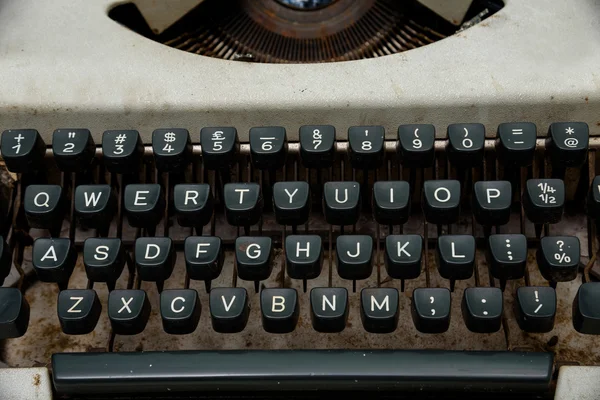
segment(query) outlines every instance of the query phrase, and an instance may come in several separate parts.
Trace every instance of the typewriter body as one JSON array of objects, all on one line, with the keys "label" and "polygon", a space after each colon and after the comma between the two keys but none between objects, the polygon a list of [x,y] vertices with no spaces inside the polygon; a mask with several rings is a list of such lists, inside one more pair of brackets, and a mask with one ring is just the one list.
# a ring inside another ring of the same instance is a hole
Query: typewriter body
[{"label": "typewriter body", "polygon": [[172,1],[168,7],[149,1],[6,0],[0,4],[0,148],[2,162],[0,275],[5,277],[0,293],[1,387],[8,398],[115,398],[316,397],[353,392],[385,397],[455,395],[462,398],[524,395],[541,398],[580,398],[599,389],[600,296],[597,219],[600,215],[600,183],[597,150],[600,146],[599,1],[590,0],[457,1],[449,10],[433,0],[396,2],[385,0],[345,1]]}]

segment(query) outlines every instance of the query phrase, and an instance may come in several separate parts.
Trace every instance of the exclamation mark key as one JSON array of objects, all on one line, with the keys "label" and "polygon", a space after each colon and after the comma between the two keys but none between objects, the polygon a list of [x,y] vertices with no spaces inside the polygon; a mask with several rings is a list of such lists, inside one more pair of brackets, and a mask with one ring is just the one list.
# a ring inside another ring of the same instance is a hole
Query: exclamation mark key
[{"label": "exclamation mark key", "polygon": [[517,300],[515,303],[515,312],[519,326],[523,331],[533,333],[543,333],[551,331],[553,329],[556,311],[556,302],[557,302],[555,290],[551,287],[521,287],[517,289]]}]

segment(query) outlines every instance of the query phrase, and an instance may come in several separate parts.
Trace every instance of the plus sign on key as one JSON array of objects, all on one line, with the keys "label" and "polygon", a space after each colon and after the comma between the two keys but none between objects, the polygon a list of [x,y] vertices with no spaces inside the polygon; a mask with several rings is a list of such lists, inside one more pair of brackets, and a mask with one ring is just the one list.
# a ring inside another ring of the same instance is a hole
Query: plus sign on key
[{"label": "plus sign on key", "polygon": [[556,169],[562,166],[569,167],[577,167],[582,165],[586,161],[589,144],[589,128],[587,124],[582,122],[565,122],[561,123],[554,123],[550,125],[546,147],[549,152],[552,165]]}]

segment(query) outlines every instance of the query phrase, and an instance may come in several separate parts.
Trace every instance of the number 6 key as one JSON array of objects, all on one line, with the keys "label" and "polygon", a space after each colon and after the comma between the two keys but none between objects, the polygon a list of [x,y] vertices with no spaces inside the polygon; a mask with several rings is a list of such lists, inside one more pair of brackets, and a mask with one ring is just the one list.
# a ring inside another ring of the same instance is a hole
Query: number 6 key
[{"label": "number 6 key", "polygon": [[561,221],[565,199],[565,191],[564,182],[559,179],[529,179],[526,184],[526,189],[523,195],[523,204],[525,213],[528,219],[535,224],[541,224],[548,223],[553,224]]}]

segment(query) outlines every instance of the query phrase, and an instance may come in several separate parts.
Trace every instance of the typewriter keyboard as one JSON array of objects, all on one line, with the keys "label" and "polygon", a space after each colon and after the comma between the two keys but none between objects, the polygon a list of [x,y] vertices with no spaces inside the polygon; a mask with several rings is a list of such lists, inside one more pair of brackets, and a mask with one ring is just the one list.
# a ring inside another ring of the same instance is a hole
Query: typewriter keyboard
[{"label": "typewriter keyboard", "polygon": [[557,363],[594,365],[600,356],[595,335],[600,334],[600,274],[597,264],[596,218],[600,218],[600,176],[595,163],[599,140],[590,136],[585,122],[553,123],[541,138],[534,123],[507,123],[488,133],[481,123],[449,125],[445,139],[438,139],[433,125],[402,125],[392,135],[379,126],[352,126],[340,141],[333,126],[302,126],[296,142],[288,141],[285,127],[252,127],[248,141],[242,144],[234,127],[203,128],[199,134],[182,129],[156,129],[151,144],[144,144],[137,130],[105,131],[97,142],[87,129],[58,129],[47,143],[36,130],[5,130],[0,143],[3,162],[14,179],[3,193],[7,208],[1,231],[0,272],[6,284],[0,290],[0,337],[6,339],[3,352],[5,362],[13,366],[46,365],[55,352],[135,352],[155,350],[306,349],[427,349],[555,352]]}]

